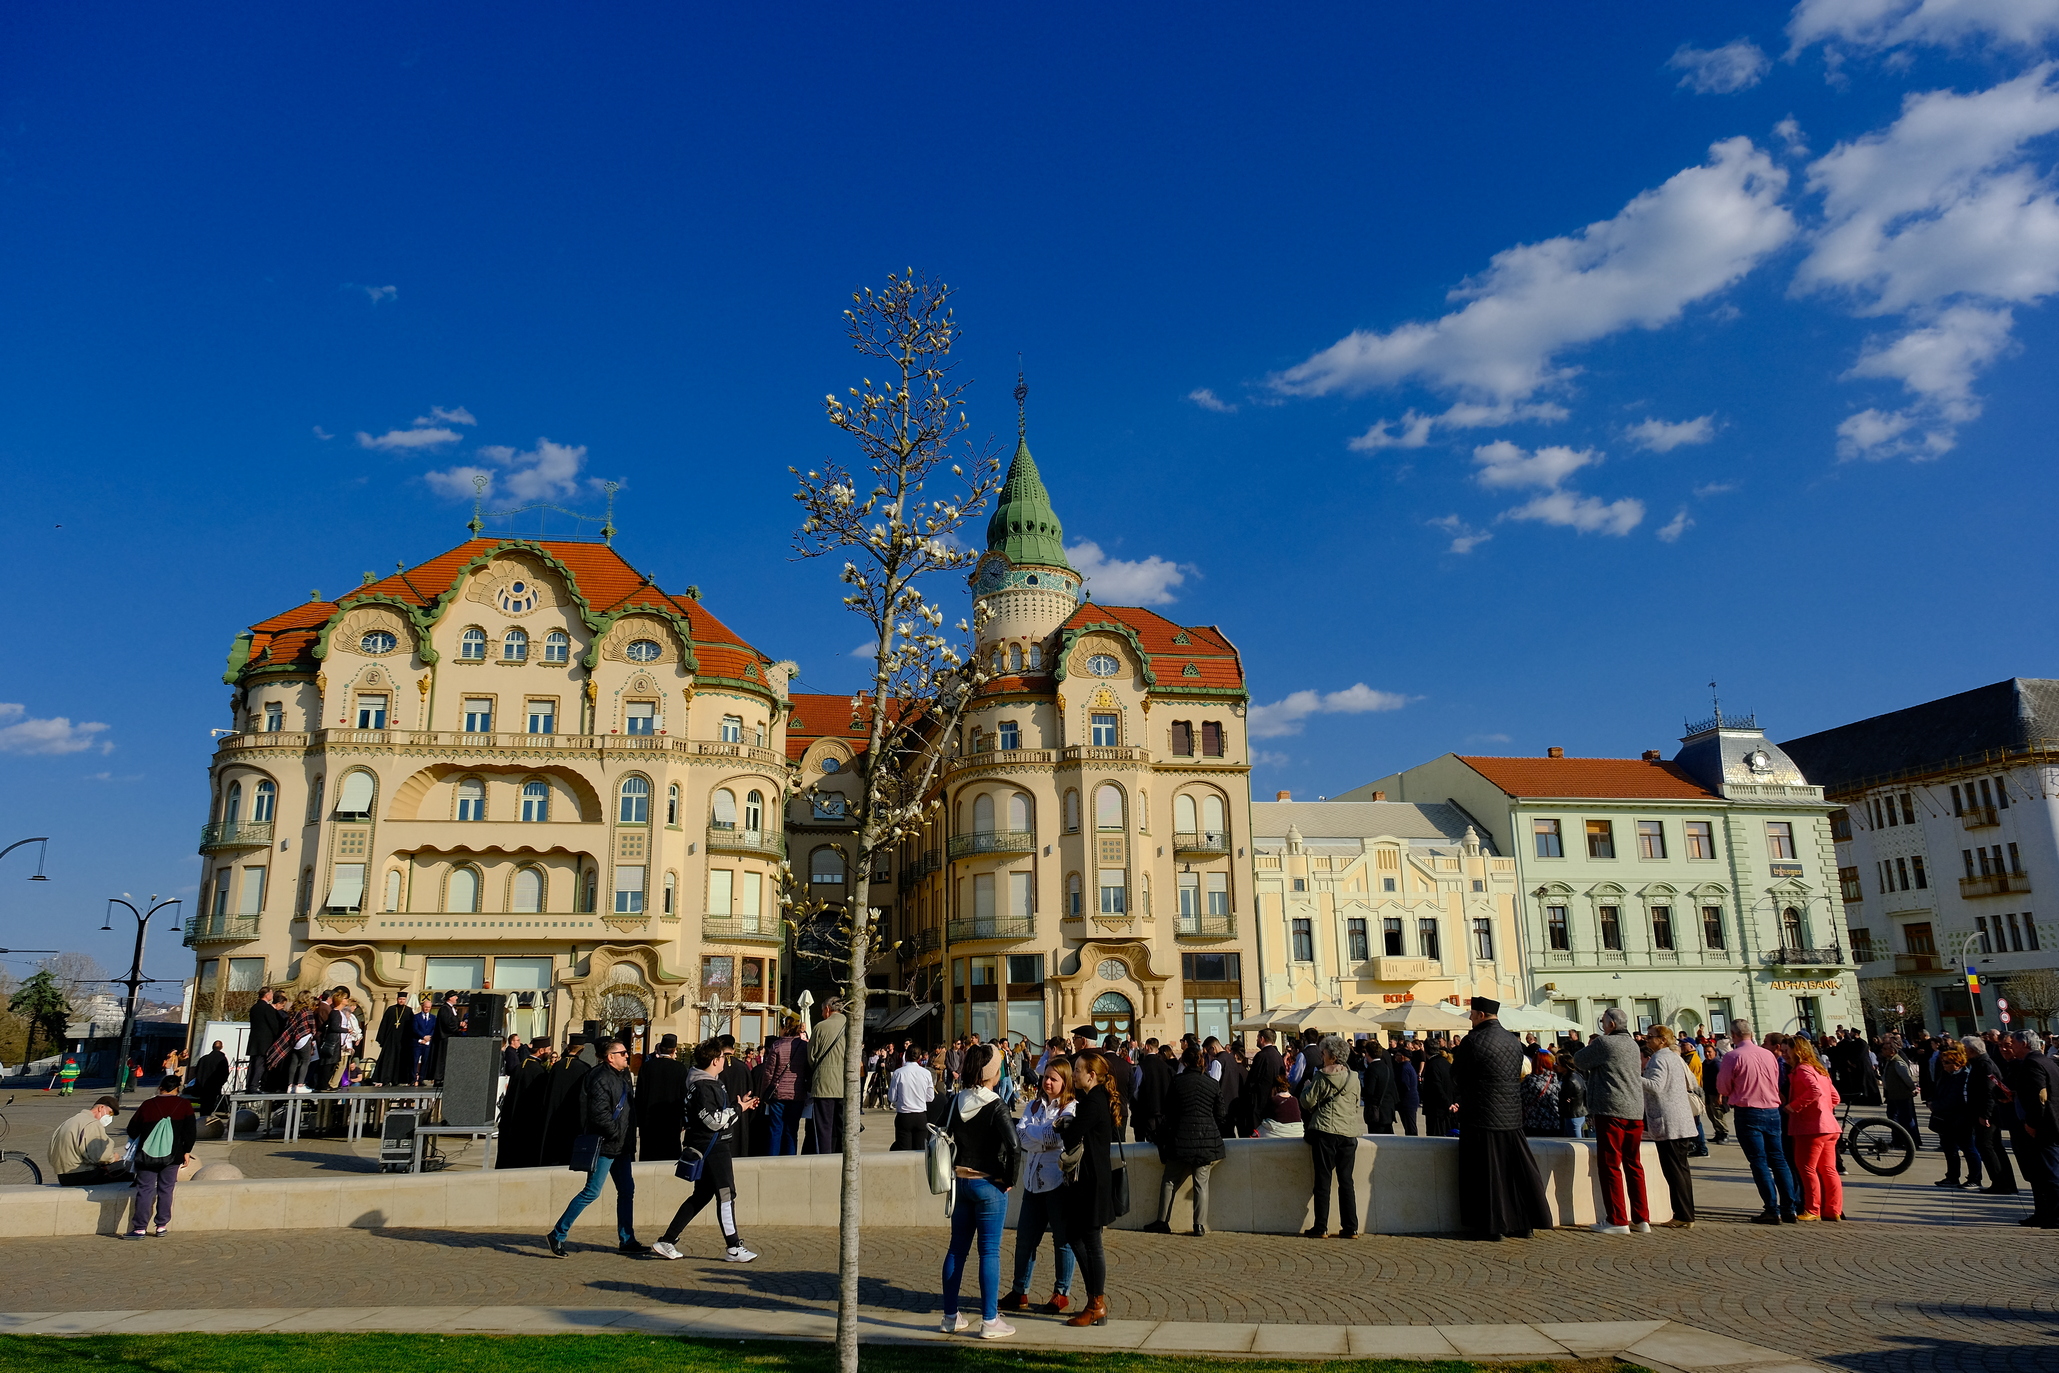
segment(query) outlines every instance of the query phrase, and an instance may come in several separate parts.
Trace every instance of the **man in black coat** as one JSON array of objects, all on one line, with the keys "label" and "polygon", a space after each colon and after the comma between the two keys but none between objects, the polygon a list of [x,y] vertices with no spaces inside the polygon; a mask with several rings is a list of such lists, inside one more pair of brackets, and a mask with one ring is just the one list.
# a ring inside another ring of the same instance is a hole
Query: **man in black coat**
[{"label": "man in black coat", "polygon": [[188,1094],[194,1098],[198,1109],[203,1116],[212,1114],[227,1084],[231,1070],[222,1041],[215,1041],[210,1052],[204,1055],[193,1064]]},{"label": "man in black coat", "polygon": [[552,1256],[565,1258],[563,1243],[578,1215],[599,1196],[605,1182],[612,1177],[616,1191],[619,1252],[648,1255],[650,1248],[637,1240],[634,1231],[634,1190],[633,1169],[636,1122],[627,1043],[617,1040],[606,1043],[606,1063],[585,1074],[578,1093],[580,1133],[598,1136],[598,1146],[585,1188],[573,1199],[545,1239]]},{"label": "man in black coat", "polygon": [[1363,1050],[1364,1061],[1361,1073],[1362,1108],[1368,1129],[1371,1133],[1394,1134],[1394,1116],[1400,1097],[1400,1084],[1393,1062],[1377,1042],[1368,1040]]},{"label": "man in black coat", "polygon": [[1214,1166],[1225,1157],[1222,1126],[1226,1111],[1220,1086],[1209,1074],[1198,1050],[1190,1046],[1182,1056],[1180,1072],[1167,1083],[1160,1125],[1152,1141],[1157,1145],[1163,1166],[1158,1220],[1145,1229],[1157,1233],[1168,1233],[1178,1186],[1189,1178],[1193,1181],[1193,1235],[1206,1235],[1210,1175]]},{"label": "man in black coat", "polygon": [[1257,1041],[1260,1048],[1250,1057],[1245,1085],[1246,1111],[1255,1128],[1265,1118],[1275,1084],[1284,1071],[1284,1060],[1276,1046],[1274,1032],[1269,1029],[1258,1031]]},{"label": "man in black coat", "polygon": [[397,992],[395,1003],[384,1012],[374,1038],[379,1050],[373,1079],[382,1086],[405,1086],[411,1083],[413,1064],[413,1050],[416,1040],[413,1030],[414,1008],[410,1003],[408,992]]},{"label": "man in black coat", "polygon": [[445,992],[443,1004],[436,1010],[436,1026],[431,1050],[433,1077],[440,1086],[445,1076],[445,1056],[449,1040],[465,1036],[467,1022],[461,1017],[458,1006],[458,994],[454,991]]},{"label": "man in black coat", "polygon": [[2014,1095],[2011,1132],[2016,1158],[2034,1195],[2033,1214],[2019,1223],[2044,1229],[2059,1229],[2059,1063],[2047,1052],[2042,1036],[2017,1031],[2002,1043],[2005,1081]]},{"label": "man in black coat", "polygon": [[[247,1043],[248,1066],[245,1090],[253,1092],[269,1090],[267,1060],[272,1047],[284,1030],[285,1020],[273,1002],[276,992],[270,988],[264,988],[248,1013],[249,1031]],[[283,1066],[280,1073],[283,1080]]]},{"label": "man in black coat", "polygon": [[636,1084],[636,1111],[639,1133],[639,1157],[645,1161],[679,1159],[689,1070],[678,1056],[679,1041],[675,1034],[665,1034],[653,1054],[645,1059]]},{"label": "man in black coat", "polygon": [[[719,1076],[721,1085],[736,1114],[726,1132],[731,1159],[752,1155],[757,1124],[763,1117],[753,1093],[752,1070],[742,1062],[734,1036],[726,1034],[716,1039],[721,1052]],[[754,1104],[744,1106],[747,1099]]]},{"label": "man in black coat", "polygon": [[1248,1074],[1246,1067],[1212,1036],[1204,1045],[1204,1052],[1212,1057],[1211,1074],[1219,1084],[1223,1109],[1221,1132],[1223,1138],[1238,1138],[1250,1133],[1256,1128],[1245,1116],[1245,1093]]},{"label": "man in black coat", "polygon": [[1137,1065],[1138,1074],[1132,1123],[1137,1141],[1155,1141],[1166,1108],[1167,1094],[1174,1076],[1173,1062],[1162,1052],[1158,1040],[1152,1039],[1146,1041],[1145,1050]]},{"label": "man in black coat", "polygon": [[500,1136],[494,1154],[496,1168],[534,1167],[539,1166],[549,1102],[550,1082],[550,1061],[546,1056],[532,1055],[524,1059],[510,1078],[499,1112]]},{"label": "man in black coat", "polygon": [[579,1103],[581,1082],[597,1065],[597,1055],[580,1034],[568,1037],[565,1057],[550,1071],[544,1096],[542,1139],[538,1162],[545,1167],[563,1167],[569,1162],[573,1140],[581,1132]]},{"label": "man in black coat", "polygon": [[1498,1023],[1499,1003],[1487,997],[1474,997],[1470,1015],[1474,1027],[1454,1051],[1454,1068],[1458,1090],[1460,1207],[1462,1224],[1479,1239],[1528,1238],[1535,1228],[1553,1225],[1542,1177],[1524,1134],[1520,1087],[1524,1054],[1521,1039]]}]

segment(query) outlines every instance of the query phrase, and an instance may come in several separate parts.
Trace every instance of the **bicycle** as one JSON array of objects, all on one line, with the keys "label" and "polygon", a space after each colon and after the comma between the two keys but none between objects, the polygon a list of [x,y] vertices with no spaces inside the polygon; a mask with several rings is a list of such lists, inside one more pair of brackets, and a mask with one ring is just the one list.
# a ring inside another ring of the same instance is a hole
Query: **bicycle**
[{"label": "bicycle", "polygon": [[1917,1141],[1902,1124],[1882,1116],[1864,1116],[1854,1120],[1850,1119],[1852,1102],[1842,1104],[1840,1120],[1843,1127],[1841,1144],[1844,1155],[1874,1176],[1889,1177],[1897,1176],[1913,1165],[1918,1146]]},{"label": "bicycle", "polygon": [[[9,1125],[4,1112],[0,1112],[0,1139],[5,1139],[9,1131]],[[14,1104],[16,1097],[11,1094],[2,1105],[9,1106]]]},{"label": "bicycle", "polygon": [[0,1186],[40,1186],[43,1179],[40,1168],[30,1155],[17,1151],[0,1151]]}]

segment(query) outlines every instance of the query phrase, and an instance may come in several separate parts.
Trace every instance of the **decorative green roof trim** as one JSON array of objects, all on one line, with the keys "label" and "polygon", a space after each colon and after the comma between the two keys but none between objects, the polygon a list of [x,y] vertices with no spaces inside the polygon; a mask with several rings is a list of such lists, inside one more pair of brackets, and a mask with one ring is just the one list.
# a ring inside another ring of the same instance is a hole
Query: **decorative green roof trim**
[{"label": "decorative green roof trim", "polygon": [[[771,695],[763,683],[723,677],[697,675],[695,681],[695,695],[731,695],[757,702],[770,702],[776,715],[779,700]],[[734,691],[704,690],[704,686],[717,688],[726,687]]]},{"label": "decorative green roof trim", "polygon": [[1127,641],[1138,659],[1146,687],[1156,687],[1157,681],[1150,654],[1144,650],[1136,633],[1130,626],[1119,621],[1107,621],[1069,626],[1063,630],[1056,654],[1053,675],[1056,682],[1063,683],[1068,675],[1066,666],[1072,646],[1081,636],[1094,631],[1105,631],[1118,635]]},{"label": "decorative green roof trim", "polygon": [[224,684],[235,685],[249,661],[254,641],[254,631],[246,630],[237,635],[233,642],[228,656],[226,669],[222,677]]},{"label": "decorative green roof trim", "polygon": [[999,552],[1015,566],[1029,564],[1074,570],[1066,559],[1063,544],[1063,530],[1024,437],[1020,440],[987,530],[988,550]]},{"label": "decorative green roof trim", "polygon": [[1203,698],[1241,700],[1249,700],[1249,694],[1246,688],[1194,686],[1183,683],[1166,690],[1152,692],[1153,700],[1159,702],[1169,702],[1192,698]]},{"label": "decorative green roof trim", "polygon": [[386,593],[368,593],[351,596],[339,603],[337,610],[322,626],[312,652],[317,661],[325,660],[330,650],[331,635],[350,611],[363,605],[386,605],[400,612],[415,630],[416,654],[426,665],[434,665],[441,656],[429,641],[434,618],[425,614],[425,608]]}]

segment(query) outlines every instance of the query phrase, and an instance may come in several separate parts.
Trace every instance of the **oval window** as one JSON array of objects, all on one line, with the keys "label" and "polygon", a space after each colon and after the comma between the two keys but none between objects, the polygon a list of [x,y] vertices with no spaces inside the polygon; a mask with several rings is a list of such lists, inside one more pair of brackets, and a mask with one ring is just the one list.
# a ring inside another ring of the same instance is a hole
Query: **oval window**
[{"label": "oval window", "polygon": [[650,662],[658,659],[662,650],[657,641],[646,639],[639,639],[628,644],[624,654],[631,662]]},{"label": "oval window", "polygon": [[397,636],[390,631],[376,630],[364,634],[360,641],[360,648],[363,653],[376,655],[391,652],[397,647],[398,641]]},{"label": "oval window", "polygon": [[825,756],[821,762],[821,770],[825,773],[834,773],[840,770],[840,760],[834,756]]},{"label": "oval window", "polygon": [[1093,675],[1101,677],[1108,677],[1116,675],[1120,668],[1119,662],[1114,656],[1106,654],[1096,654],[1089,657],[1087,664],[1088,671]]}]

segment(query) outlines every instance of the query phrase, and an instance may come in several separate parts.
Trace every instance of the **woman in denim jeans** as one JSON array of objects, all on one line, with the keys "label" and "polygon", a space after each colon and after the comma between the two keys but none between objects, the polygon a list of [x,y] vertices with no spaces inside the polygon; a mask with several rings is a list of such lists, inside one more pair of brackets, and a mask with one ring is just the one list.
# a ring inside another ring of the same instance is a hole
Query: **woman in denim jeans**
[{"label": "woman in denim jeans", "polygon": [[1016,1329],[998,1317],[1000,1242],[1010,1178],[1002,1165],[1003,1150],[1013,1143],[1014,1125],[995,1088],[1002,1069],[1001,1055],[993,1045],[979,1044],[967,1049],[960,1080],[970,1084],[956,1093],[951,1104],[948,1130],[956,1143],[956,1178],[951,1220],[952,1234],[942,1270],[944,1310],[940,1329],[946,1334],[969,1331],[970,1323],[957,1311],[965,1261],[976,1234],[979,1242],[979,1271],[983,1318],[975,1334],[992,1340],[1013,1335]]},{"label": "woman in denim jeans", "polygon": [[1028,1291],[1042,1239],[1048,1228],[1055,1248],[1057,1269],[1053,1295],[1041,1309],[1053,1315],[1067,1311],[1076,1261],[1067,1241],[1058,1195],[1065,1178],[1060,1162],[1064,1146],[1058,1127],[1075,1113],[1071,1064],[1060,1057],[1049,1062],[1041,1078],[1039,1094],[1026,1110],[1018,1128],[1027,1155],[1023,1179],[1025,1191],[1018,1219],[1012,1289],[999,1303],[1003,1311],[1025,1310],[1029,1305]]}]

